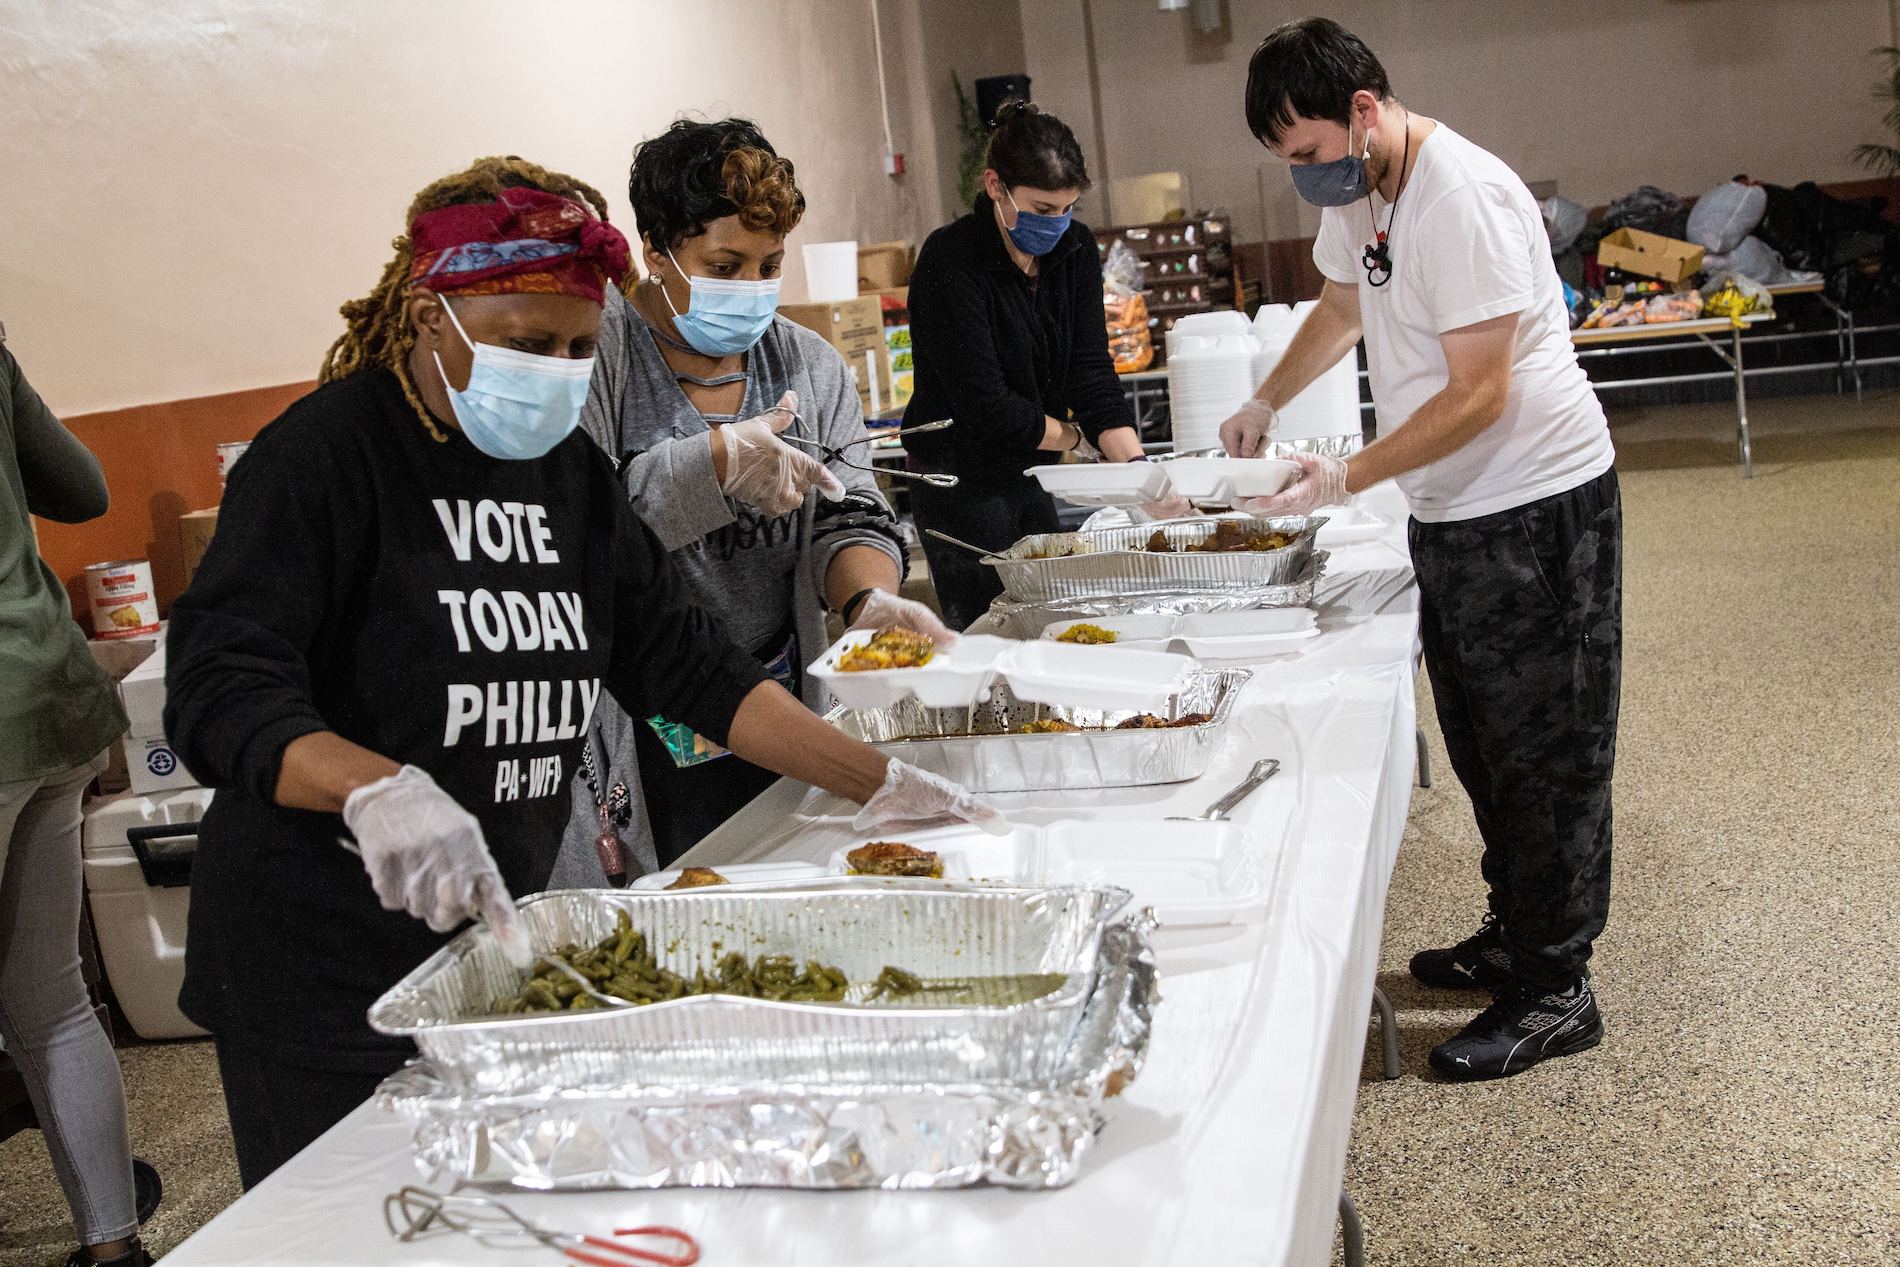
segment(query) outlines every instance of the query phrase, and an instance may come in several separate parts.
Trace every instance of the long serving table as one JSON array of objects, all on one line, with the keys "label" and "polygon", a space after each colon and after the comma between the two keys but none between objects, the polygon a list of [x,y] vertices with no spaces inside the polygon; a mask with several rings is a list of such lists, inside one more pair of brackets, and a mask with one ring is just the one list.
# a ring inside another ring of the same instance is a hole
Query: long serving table
[{"label": "long serving table", "polygon": [[[1145,1070],[1117,1101],[1077,1183],[1057,1191],[811,1192],[754,1189],[502,1194],[515,1209],[548,1226],[599,1233],[629,1224],[674,1224],[700,1238],[704,1264],[1045,1267],[1073,1263],[1159,1267],[1328,1263],[1369,1017],[1387,888],[1409,804],[1415,752],[1413,668],[1418,606],[1404,539],[1404,504],[1389,485],[1360,502],[1392,523],[1383,537],[1334,549],[1318,603],[1321,632],[1301,654],[1258,662],[1223,749],[1203,779],[1164,787],[997,797],[1006,812],[1025,821],[1123,819],[1199,812],[1264,755],[1281,759],[1281,773],[1235,811],[1280,858],[1271,908],[1265,922],[1211,929],[1160,930],[1156,940],[1163,997]],[[412,1160],[409,1125],[367,1103],[167,1257],[168,1266],[555,1263],[555,1253],[488,1249],[454,1237],[400,1245],[382,1227],[382,1196],[421,1179]],[[779,857],[822,861],[849,834],[845,803],[783,781],[694,849],[684,861],[702,866]]]}]

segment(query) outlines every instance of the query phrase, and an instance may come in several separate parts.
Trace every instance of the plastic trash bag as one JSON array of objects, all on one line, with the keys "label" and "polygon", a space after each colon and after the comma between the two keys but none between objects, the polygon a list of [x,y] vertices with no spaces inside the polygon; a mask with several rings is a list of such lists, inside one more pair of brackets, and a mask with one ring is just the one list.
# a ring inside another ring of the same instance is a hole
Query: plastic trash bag
[{"label": "plastic trash bag", "polygon": [[1758,238],[1748,235],[1729,253],[1710,253],[1705,255],[1703,269],[1711,279],[1730,272],[1765,285],[1818,281],[1822,274],[1789,269],[1776,251]]},{"label": "plastic trash bag", "polygon": [[1716,187],[1701,197],[1687,215],[1687,240],[1702,246],[1709,252],[1725,254],[1735,251],[1740,243],[1761,223],[1768,206],[1768,192],[1764,187],[1730,181]]},{"label": "plastic trash bag", "polygon": [[1579,204],[1561,196],[1554,195],[1540,201],[1539,205],[1550,240],[1553,256],[1562,255],[1574,245],[1582,234],[1588,221],[1587,209]]}]

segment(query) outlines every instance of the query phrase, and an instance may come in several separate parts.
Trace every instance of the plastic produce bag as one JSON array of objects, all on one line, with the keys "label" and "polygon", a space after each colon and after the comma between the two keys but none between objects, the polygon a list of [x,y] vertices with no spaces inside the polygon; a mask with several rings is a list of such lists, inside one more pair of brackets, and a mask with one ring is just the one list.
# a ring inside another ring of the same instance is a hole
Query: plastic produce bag
[{"label": "plastic produce bag", "polygon": [[1710,289],[1703,305],[1703,314],[1710,317],[1727,317],[1735,326],[1741,326],[1743,316],[1759,313],[1764,314],[1773,312],[1773,297],[1761,283],[1749,277],[1731,272],[1725,272],[1719,275],[1711,273],[1709,280]]},{"label": "plastic produce bag", "polygon": [[1761,223],[1768,206],[1768,192],[1764,187],[1730,181],[1716,187],[1702,196],[1687,214],[1687,240],[1702,245],[1709,253],[1726,254],[1735,251],[1740,243]]},{"label": "plastic produce bag", "polygon": [[1579,204],[1566,198],[1554,195],[1539,202],[1553,255],[1562,255],[1576,243],[1588,221],[1588,211]]},{"label": "plastic produce bag", "polygon": [[1103,273],[1105,290],[1122,297],[1129,297],[1138,294],[1143,288],[1139,257],[1125,240],[1117,240],[1103,259]]}]

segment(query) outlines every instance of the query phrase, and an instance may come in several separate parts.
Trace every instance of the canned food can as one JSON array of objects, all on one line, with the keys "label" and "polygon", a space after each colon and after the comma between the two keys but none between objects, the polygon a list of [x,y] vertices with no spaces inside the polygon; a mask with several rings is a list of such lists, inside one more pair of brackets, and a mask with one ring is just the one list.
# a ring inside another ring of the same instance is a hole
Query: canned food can
[{"label": "canned food can", "polygon": [[103,639],[117,639],[149,635],[158,632],[159,620],[149,560],[123,560],[95,564],[86,568],[87,593],[95,635]]},{"label": "canned food can", "polygon": [[224,486],[232,469],[248,448],[250,442],[226,442],[217,445],[218,473],[221,488]]}]

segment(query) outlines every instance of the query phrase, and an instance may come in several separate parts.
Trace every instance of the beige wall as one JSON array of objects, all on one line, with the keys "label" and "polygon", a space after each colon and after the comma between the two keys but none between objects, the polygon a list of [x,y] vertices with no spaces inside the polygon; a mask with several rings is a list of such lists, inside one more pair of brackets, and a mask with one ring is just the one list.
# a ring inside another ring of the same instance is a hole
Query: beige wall
[{"label": "beige wall", "polygon": [[1498,153],[1528,180],[1556,179],[1563,193],[1589,205],[1607,201],[1645,182],[1692,195],[1740,171],[1774,182],[1845,180],[1863,175],[1847,157],[1854,143],[1878,138],[1879,109],[1867,94],[1878,70],[1869,50],[1895,41],[1889,0],[1596,0],[1584,5],[1512,0],[1335,0],[1323,5],[1227,0],[1228,30],[1215,37],[1195,36],[1187,13],[1160,13],[1153,0],[1022,0],[1026,49],[1037,98],[1085,131],[1087,62],[1081,51],[1080,12],[1091,5],[1101,83],[1109,176],[1178,169],[1190,175],[1197,203],[1227,208],[1243,241],[1259,239],[1263,226],[1260,168],[1268,163],[1266,226],[1274,238],[1309,234],[1318,219],[1299,205],[1282,170],[1247,134],[1241,107],[1247,60],[1259,39],[1276,24],[1312,11],[1332,16],[1365,38],[1385,64],[1401,99]]},{"label": "beige wall", "polygon": [[1021,68],[1024,53],[1015,0],[880,0],[894,137],[912,163],[903,179],[885,176],[869,0],[574,0],[548,5],[469,0],[4,0],[0,12],[0,305],[12,346],[55,409],[75,413],[309,379],[339,326],[335,308],[373,285],[414,190],[477,155],[514,152],[596,183],[626,228],[625,174],[631,146],[682,112],[749,114],[796,164],[811,210],[793,240],[786,296],[804,294],[797,242],[923,236],[948,214],[956,157],[935,109],[950,101],[949,77]]}]

